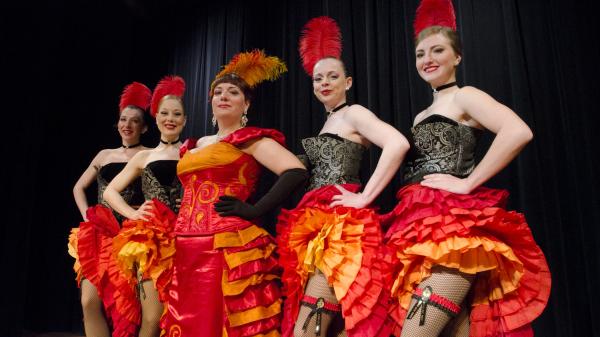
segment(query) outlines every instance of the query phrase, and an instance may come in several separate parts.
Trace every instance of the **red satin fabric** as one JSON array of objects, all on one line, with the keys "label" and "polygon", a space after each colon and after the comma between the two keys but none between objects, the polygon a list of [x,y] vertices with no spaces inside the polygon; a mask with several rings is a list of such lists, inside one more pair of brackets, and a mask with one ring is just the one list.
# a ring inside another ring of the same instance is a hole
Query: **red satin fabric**
[{"label": "red satin fabric", "polygon": [[277,282],[277,264],[272,252],[274,248],[274,239],[253,223],[236,217],[220,217],[214,209],[214,204],[223,195],[233,196],[246,201],[253,193],[260,174],[260,166],[253,157],[244,153],[237,147],[247,142],[264,137],[270,137],[283,144],[284,136],[275,130],[246,127],[234,132],[220,142],[208,146],[194,153],[184,153],[178,165],[178,175],[185,189],[175,229],[176,236],[176,249],[172,282],[168,290],[167,309],[161,320],[162,335],[171,337],[200,336],[211,337],[215,336],[241,337],[258,335],[279,336],[281,294]]},{"label": "red satin fabric", "polygon": [[213,236],[195,236],[191,237],[176,237],[176,256],[174,264],[174,271],[171,285],[169,290],[168,313],[164,322],[168,327],[166,331],[166,336],[193,336],[222,337],[224,303],[221,288],[221,277],[224,261],[220,251],[213,249]]}]

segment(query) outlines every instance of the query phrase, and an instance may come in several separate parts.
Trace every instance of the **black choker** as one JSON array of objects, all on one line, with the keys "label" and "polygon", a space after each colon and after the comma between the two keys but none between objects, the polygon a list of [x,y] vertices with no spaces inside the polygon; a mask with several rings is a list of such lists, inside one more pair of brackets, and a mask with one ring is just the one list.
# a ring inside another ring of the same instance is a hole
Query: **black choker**
[{"label": "black choker", "polygon": [[168,145],[170,145],[178,143],[180,140],[178,137],[176,140],[171,142],[165,141],[161,139],[160,140],[161,143]]},{"label": "black choker", "polygon": [[437,93],[442,90],[452,87],[457,85],[455,80],[455,82],[448,83],[438,87],[437,88],[433,88],[432,91],[433,93]]},{"label": "black choker", "polygon": [[338,111],[347,106],[349,105],[345,102],[335,108],[328,112],[328,117],[332,115],[334,113]]},{"label": "black choker", "polygon": [[141,145],[141,142],[131,145],[122,145],[123,148],[128,149],[137,147]]}]

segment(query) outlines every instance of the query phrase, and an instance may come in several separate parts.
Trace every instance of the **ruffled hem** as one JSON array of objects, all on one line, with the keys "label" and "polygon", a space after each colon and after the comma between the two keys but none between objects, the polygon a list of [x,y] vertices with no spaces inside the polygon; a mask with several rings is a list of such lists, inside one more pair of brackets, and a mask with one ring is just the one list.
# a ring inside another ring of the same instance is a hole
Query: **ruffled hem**
[{"label": "ruffled hem", "polygon": [[[277,227],[280,264],[284,269],[282,278],[284,294],[287,298],[284,304],[284,320],[282,324],[282,332],[284,336],[292,336],[294,326],[299,310],[301,297],[310,274],[317,268],[327,277],[341,306],[348,336],[389,336],[390,324],[386,319],[387,305],[389,294],[386,289],[390,274],[389,267],[383,258],[382,243],[382,235],[376,213],[370,209],[359,209],[343,207],[328,207],[332,197],[340,193],[336,186],[326,186],[306,194],[296,209],[289,211],[283,210],[279,217]],[[359,190],[357,185],[343,185],[347,189],[353,191]]]},{"label": "ruffled hem", "polygon": [[79,227],[75,228],[72,228],[69,235],[68,240],[68,254],[74,258],[75,260],[73,265],[73,269],[76,274],[76,278],[77,286],[80,287],[83,276],[82,274],[80,260],[79,262],[78,245],[78,239]]},{"label": "ruffled hem", "polygon": [[[439,265],[455,269],[468,274],[479,274],[473,286],[470,337],[491,337],[513,332],[515,336],[526,334],[529,323],[539,316],[545,307],[549,296],[551,284],[550,271],[542,251],[536,244],[523,215],[515,212],[509,212],[500,207],[504,205],[508,195],[506,191],[479,188],[469,195],[460,195],[432,189],[417,184],[407,186],[399,191],[400,203],[388,216],[393,224],[386,235],[388,245],[398,266],[392,289],[392,296],[396,300],[390,311],[399,326],[402,324],[414,290],[422,280],[430,276],[432,266]],[[399,336],[399,327],[396,332]]]},{"label": "ruffled hem", "polygon": [[275,248],[274,240],[265,230],[255,225],[236,231],[214,234],[214,248],[222,249],[225,263],[221,285],[224,299],[226,314],[226,327],[228,336],[247,336],[276,333],[280,324],[281,302],[281,292],[275,280],[279,279],[276,260],[272,254]]},{"label": "ruffled hem", "polygon": [[139,282],[137,273],[141,273],[141,279],[152,279],[161,301],[165,301],[167,296],[167,287],[170,282],[172,274],[173,258],[175,251],[174,235],[173,230],[177,215],[165,205],[156,199],[153,199],[153,215],[150,221],[136,220],[127,220],[123,222],[123,227],[119,233],[113,240],[113,252],[119,268],[128,280],[132,288]]},{"label": "ruffled hem", "polygon": [[69,238],[70,246],[70,254],[76,256],[76,265],[78,256],[80,267],[80,271],[78,275],[78,283],[84,278],[89,280],[96,288],[99,296],[103,303],[109,324],[113,327],[112,337],[131,337],[136,336],[140,321],[140,312],[139,303],[133,291],[129,286],[125,276],[118,271],[115,260],[112,255],[112,247],[113,239],[119,230],[119,225],[111,210],[101,205],[88,208],[87,213],[88,222],[81,222],[79,229],[73,229]]}]

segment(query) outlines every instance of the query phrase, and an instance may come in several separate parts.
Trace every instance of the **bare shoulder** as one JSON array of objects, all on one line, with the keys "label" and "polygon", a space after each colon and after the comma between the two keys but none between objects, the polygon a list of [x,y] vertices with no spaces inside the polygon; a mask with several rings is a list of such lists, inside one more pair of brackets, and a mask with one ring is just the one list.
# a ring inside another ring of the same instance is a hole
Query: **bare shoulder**
[{"label": "bare shoulder", "polygon": [[214,136],[206,136],[202,137],[197,140],[195,148],[190,150],[191,153],[194,153],[207,146],[214,143]]},{"label": "bare shoulder", "polygon": [[493,100],[493,98],[483,91],[475,87],[471,86],[464,86],[459,89],[456,93],[454,97],[454,101],[460,105],[468,104],[474,101],[481,100]]},{"label": "bare shoulder", "polygon": [[373,118],[378,119],[379,119],[372,111],[365,107],[361,105],[357,104],[354,104],[346,111],[345,116],[348,120],[353,121],[359,121],[372,120]]},{"label": "bare shoulder", "polygon": [[145,167],[146,160],[147,160],[150,155],[154,152],[154,149],[149,149],[145,150],[142,150],[136,153],[129,161],[130,165],[132,165],[135,167],[141,168]]}]

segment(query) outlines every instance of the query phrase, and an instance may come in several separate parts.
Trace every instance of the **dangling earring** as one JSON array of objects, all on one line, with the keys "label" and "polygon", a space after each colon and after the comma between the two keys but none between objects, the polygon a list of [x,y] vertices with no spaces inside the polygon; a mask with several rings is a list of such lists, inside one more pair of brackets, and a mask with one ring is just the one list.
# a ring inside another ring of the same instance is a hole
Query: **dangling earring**
[{"label": "dangling earring", "polygon": [[213,115],[212,119],[212,123],[213,127],[216,127],[217,121],[215,116]]},{"label": "dangling earring", "polygon": [[247,114],[246,110],[242,115],[240,123],[241,127],[245,127],[248,121]]}]

